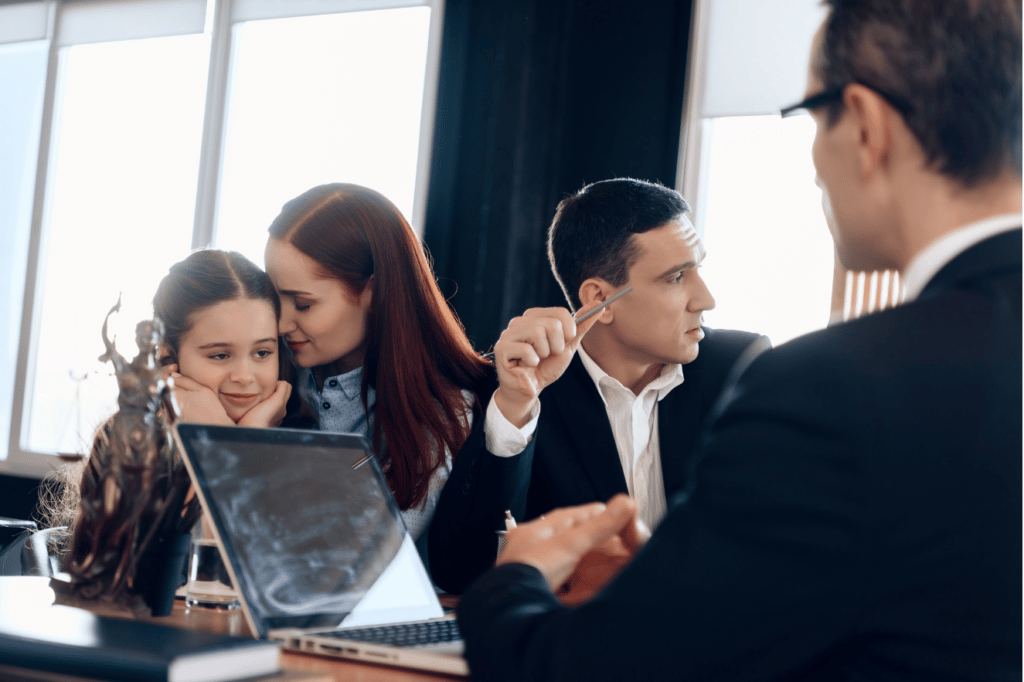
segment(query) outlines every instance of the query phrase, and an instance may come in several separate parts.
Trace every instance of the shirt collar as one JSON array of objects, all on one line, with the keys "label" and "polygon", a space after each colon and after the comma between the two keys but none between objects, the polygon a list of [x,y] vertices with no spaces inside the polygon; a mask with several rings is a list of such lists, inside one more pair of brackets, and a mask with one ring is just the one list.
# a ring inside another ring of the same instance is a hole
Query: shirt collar
[{"label": "shirt collar", "polygon": [[[657,398],[659,402],[674,388],[683,383],[684,379],[681,363],[673,363],[664,365],[659,376],[647,385],[643,390],[641,395],[650,391],[658,391]],[[602,384],[609,385],[629,391],[616,379],[607,374],[586,352],[581,344],[577,351],[584,366],[600,393]]]},{"label": "shirt collar", "polygon": [[[324,382],[324,388],[335,388],[329,385],[332,380],[337,382],[337,386],[350,401],[360,395],[363,369],[361,366],[347,372],[326,378]],[[321,392],[317,390],[316,383],[311,369],[300,368],[300,385],[304,384],[310,394],[315,395]]]},{"label": "shirt collar", "polygon": [[905,301],[909,302],[917,298],[932,278],[947,264],[960,254],[972,246],[988,238],[1022,226],[1022,215],[1018,213],[997,216],[973,223],[955,230],[934,241],[913,258],[904,273]]}]

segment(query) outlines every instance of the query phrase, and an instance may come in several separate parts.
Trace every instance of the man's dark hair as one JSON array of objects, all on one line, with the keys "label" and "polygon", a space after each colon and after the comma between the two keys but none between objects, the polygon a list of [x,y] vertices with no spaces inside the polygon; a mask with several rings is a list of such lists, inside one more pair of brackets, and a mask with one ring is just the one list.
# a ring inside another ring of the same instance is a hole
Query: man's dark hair
[{"label": "man's dark hair", "polygon": [[[830,11],[813,69],[827,91],[858,81],[889,96],[904,100],[910,109],[900,113],[922,147],[930,164],[939,172],[970,187],[1012,168],[1021,174],[1021,0],[823,0]],[[842,102],[835,103],[828,112],[829,126],[841,117]]]},{"label": "man's dark hair", "polygon": [[590,184],[560,202],[548,233],[548,253],[554,274],[573,310],[580,308],[579,288],[586,279],[597,276],[614,286],[624,285],[628,278],[628,271],[640,256],[640,249],[632,237],[674,221],[691,209],[678,192],[658,184],[627,178],[618,178]]}]

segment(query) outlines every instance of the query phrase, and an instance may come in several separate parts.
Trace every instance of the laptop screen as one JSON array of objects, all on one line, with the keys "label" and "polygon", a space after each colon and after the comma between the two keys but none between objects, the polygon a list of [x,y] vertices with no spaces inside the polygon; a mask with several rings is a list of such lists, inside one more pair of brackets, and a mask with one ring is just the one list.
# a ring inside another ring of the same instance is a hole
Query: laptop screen
[{"label": "laptop screen", "polygon": [[350,613],[397,556],[407,531],[379,466],[364,439],[357,435],[283,429],[258,429],[179,423],[175,428],[230,564],[245,608],[261,638],[270,629],[289,627],[336,627]]}]

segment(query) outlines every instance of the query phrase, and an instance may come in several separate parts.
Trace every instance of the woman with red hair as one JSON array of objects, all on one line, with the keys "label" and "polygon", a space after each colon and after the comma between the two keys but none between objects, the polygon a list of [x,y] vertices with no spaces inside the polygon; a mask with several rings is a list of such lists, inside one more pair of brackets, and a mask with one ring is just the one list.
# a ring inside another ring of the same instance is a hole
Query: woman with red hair
[{"label": "woman with red hair", "polygon": [[451,469],[453,453],[458,453],[468,437],[485,389],[493,375],[491,365],[475,352],[458,320],[442,296],[417,237],[398,209],[387,198],[368,188],[350,184],[319,185],[287,203],[272,224],[265,254],[266,269],[281,300],[279,330],[298,368],[297,390],[316,413],[322,430],[362,433],[371,443],[413,539],[424,537],[442,488]]}]

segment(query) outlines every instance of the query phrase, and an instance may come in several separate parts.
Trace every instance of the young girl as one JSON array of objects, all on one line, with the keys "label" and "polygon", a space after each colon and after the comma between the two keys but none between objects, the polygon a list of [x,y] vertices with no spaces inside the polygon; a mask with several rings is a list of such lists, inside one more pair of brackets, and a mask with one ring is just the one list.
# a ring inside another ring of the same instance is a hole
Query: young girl
[{"label": "young girl", "polygon": [[165,334],[161,361],[172,373],[180,416],[183,421],[258,426],[278,426],[283,418],[292,387],[287,381],[279,380],[280,355],[278,351],[277,319],[281,307],[269,278],[253,263],[239,253],[208,249],[196,251],[172,267],[159,286],[154,297],[154,315],[164,323]]},{"label": "young girl", "polygon": [[[280,425],[291,390],[289,382],[279,380],[281,356],[277,331],[279,300],[267,275],[239,253],[208,249],[196,251],[172,267],[154,295],[154,316],[163,322],[162,363],[172,372],[176,400],[182,421],[260,426]],[[94,529],[109,523],[107,506],[94,503],[104,495],[102,485],[109,453],[105,447],[112,419],[97,430],[92,456],[82,464],[61,470],[57,486],[48,489],[44,502],[47,526],[67,526],[66,543],[78,525]],[[81,563],[95,554],[94,538],[70,539],[70,570],[88,565]]]},{"label": "young girl", "polygon": [[423,555],[427,527],[452,464],[452,457],[466,441],[490,367],[473,349],[457,319],[441,295],[416,235],[396,207],[378,192],[357,185],[334,184],[315,187],[286,204],[271,226],[265,254],[267,271],[281,299],[280,331],[299,369],[296,387],[318,414],[320,429],[367,434],[413,537]]}]

